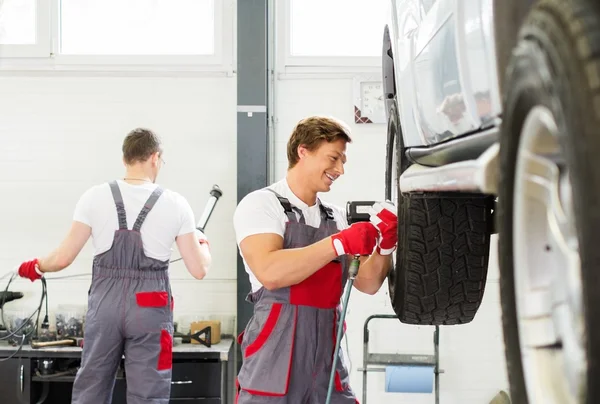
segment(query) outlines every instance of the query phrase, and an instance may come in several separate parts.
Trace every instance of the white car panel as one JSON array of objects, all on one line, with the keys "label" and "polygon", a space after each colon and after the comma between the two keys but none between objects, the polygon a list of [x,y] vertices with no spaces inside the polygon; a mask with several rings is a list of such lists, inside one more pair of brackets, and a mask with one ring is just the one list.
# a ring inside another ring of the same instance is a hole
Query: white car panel
[{"label": "white car panel", "polygon": [[403,133],[405,146],[409,147],[435,144],[489,127],[500,112],[493,31],[493,0],[391,0],[397,25],[390,27],[392,37],[396,42],[393,47],[398,106]]}]

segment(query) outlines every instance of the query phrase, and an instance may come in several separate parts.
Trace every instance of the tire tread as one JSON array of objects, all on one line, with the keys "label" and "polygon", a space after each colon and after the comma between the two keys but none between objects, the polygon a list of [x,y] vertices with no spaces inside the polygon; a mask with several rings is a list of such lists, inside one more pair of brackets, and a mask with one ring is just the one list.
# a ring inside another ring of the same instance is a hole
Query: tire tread
[{"label": "tire tread", "polygon": [[[489,199],[484,197],[468,198],[459,197],[431,198],[423,198],[412,196],[403,196],[401,205],[408,204],[407,214],[402,217],[408,218],[407,240],[399,245],[398,257],[405,266],[404,287],[405,296],[397,296],[395,308],[402,322],[410,324],[431,325],[445,325],[464,324],[472,321],[481,303],[484,294],[487,274],[490,236],[489,232],[490,208]],[[409,246],[406,252],[402,251],[402,245]]]}]

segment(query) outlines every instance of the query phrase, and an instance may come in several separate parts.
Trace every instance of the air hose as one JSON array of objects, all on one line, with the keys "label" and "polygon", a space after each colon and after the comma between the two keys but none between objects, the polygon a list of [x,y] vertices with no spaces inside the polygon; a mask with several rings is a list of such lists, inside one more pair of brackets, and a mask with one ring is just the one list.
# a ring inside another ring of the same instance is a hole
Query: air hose
[{"label": "air hose", "polygon": [[326,404],[330,404],[331,397],[333,389],[335,377],[337,361],[339,354],[340,345],[343,334],[343,327],[350,296],[350,294],[355,279],[357,275],[360,263],[360,255],[355,255],[349,267],[349,275],[348,277],[343,306],[343,310],[340,318],[338,324],[336,336],[336,344],[334,350],[333,361],[330,376]]}]

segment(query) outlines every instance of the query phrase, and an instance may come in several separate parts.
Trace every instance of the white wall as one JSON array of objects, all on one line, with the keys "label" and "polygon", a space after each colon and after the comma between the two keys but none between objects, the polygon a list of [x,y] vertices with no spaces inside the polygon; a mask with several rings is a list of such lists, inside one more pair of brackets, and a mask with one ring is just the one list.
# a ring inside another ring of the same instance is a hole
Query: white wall
[{"label": "white wall", "polygon": [[[160,177],[160,184],[183,193],[200,216],[212,184],[218,183],[224,192],[207,229],[214,256],[213,270],[204,281],[195,281],[186,272],[181,261],[172,265],[172,273],[176,320],[192,315],[236,314],[236,248],[231,221],[236,199],[236,77],[114,77],[89,74],[77,75],[65,73],[61,75],[5,74],[0,77],[0,181],[3,213],[0,217],[0,276],[24,260],[50,252],[66,233],[77,198],[88,186],[122,176],[120,146],[125,133],[135,126],[147,126],[161,134],[165,144],[165,166]],[[278,178],[284,175],[286,166],[285,144],[294,125],[302,117],[313,114],[335,115],[352,126],[354,142],[349,146],[346,173],[324,199],[344,206],[347,200],[382,199],[384,191],[385,131],[383,125],[354,125],[352,118],[352,80],[331,75],[327,78],[277,80],[276,173]],[[441,328],[441,404],[488,403],[498,390],[507,388],[500,322],[497,263],[494,249],[486,295],[477,317],[470,325]],[[358,368],[362,366],[362,327],[366,316],[375,313],[392,313],[385,284],[376,296],[368,296],[354,290],[347,317],[352,386],[360,400],[362,393],[362,380]],[[372,324],[371,352],[432,353],[432,329],[410,326],[393,321]],[[51,280],[55,275],[49,275],[49,307],[53,312],[59,304],[85,304],[90,276]],[[433,395],[405,395],[383,393],[383,373],[371,373],[368,380],[369,402],[433,403]],[[26,292],[25,298],[7,304],[6,309],[32,310],[39,300],[40,284],[18,279],[10,289]],[[91,251],[88,245],[73,265],[57,276],[87,274],[91,268]]]},{"label": "white wall", "polygon": [[[291,75],[283,75],[284,79],[277,82],[276,177],[281,179],[285,174],[287,163],[285,150],[288,137],[297,121],[306,116],[315,114],[336,116],[349,124],[353,132],[353,142],[347,149],[348,161],[345,167],[345,175],[336,182],[330,193],[320,196],[326,200],[344,207],[348,200],[380,200],[384,197],[385,125],[369,124],[354,124],[352,102],[352,78],[327,79],[321,78],[295,78]],[[496,250],[492,247],[487,289],[479,313],[471,324],[459,326],[441,327],[440,336],[440,366],[445,372],[440,379],[440,402],[446,404],[471,404],[488,403],[500,389],[507,389],[508,384],[506,375],[501,331]],[[393,314],[389,299],[386,282],[376,296],[366,295],[353,289],[346,319],[348,327],[348,349],[351,362],[351,385],[360,401],[362,398],[362,373],[357,370],[362,367],[363,337],[363,323],[370,314]],[[433,327],[421,327],[406,325],[394,320],[375,320],[370,323],[371,336],[370,352],[433,354]],[[384,373],[368,373],[368,403],[391,402],[417,404],[434,402],[433,394],[410,394],[384,393]]]},{"label": "white wall", "polygon": [[[191,204],[198,220],[203,210],[213,184],[218,184],[224,192],[205,231],[211,242],[214,264],[209,275],[203,281],[196,281],[188,274],[182,260],[171,265],[172,286],[175,302],[175,321],[189,314],[202,315],[215,314],[236,315],[236,247],[231,220],[236,201],[236,77],[202,77],[102,76],[89,74],[40,75],[4,75],[0,79],[0,181],[2,212],[0,216],[0,276],[24,260],[46,254],[56,247],[69,228],[75,203],[89,186],[123,176],[124,170],[121,160],[121,144],[126,133],[134,127],[142,126],[154,129],[163,139],[166,164],[160,174],[158,183],[183,194]],[[90,276],[51,280],[56,276],[88,274],[91,270],[91,242],[72,265],[57,275],[47,275],[50,312],[60,304],[86,304]],[[11,286],[11,290],[26,292],[26,297],[5,305],[6,310],[32,310],[39,301],[41,284],[19,279]],[[172,259],[180,257],[175,249]],[[3,291],[5,279],[0,282]]]}]

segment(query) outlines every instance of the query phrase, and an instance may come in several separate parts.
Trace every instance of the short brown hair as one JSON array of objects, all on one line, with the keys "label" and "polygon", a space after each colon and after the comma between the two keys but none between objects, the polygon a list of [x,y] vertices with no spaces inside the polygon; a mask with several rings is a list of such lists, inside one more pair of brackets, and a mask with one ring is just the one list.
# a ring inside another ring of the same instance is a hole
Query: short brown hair
[{"label": "short brown hair", "polygon": [[155,133],[148,129],[142,128],[136,128],[128,133],[124,140],[122,148],[123,156],[125,163],[130,165],[137,162],[144,162],[153,154],[157,152],[162,153],[161,143],[159,138]]},{"label": "short brown hair", "polygon": [[299,159],[298,152],[298,147],[302,145],[310,151],[316,150],[324,141],[329,142],[333,142],[342,139],[349,143],[353,142],[349,135],[349,129],[341,122],[333,118],[318,116],[312,116],[303,119],[297,123],[288,141],[287,147],[288,169],[293,168],[297,163]]}]

